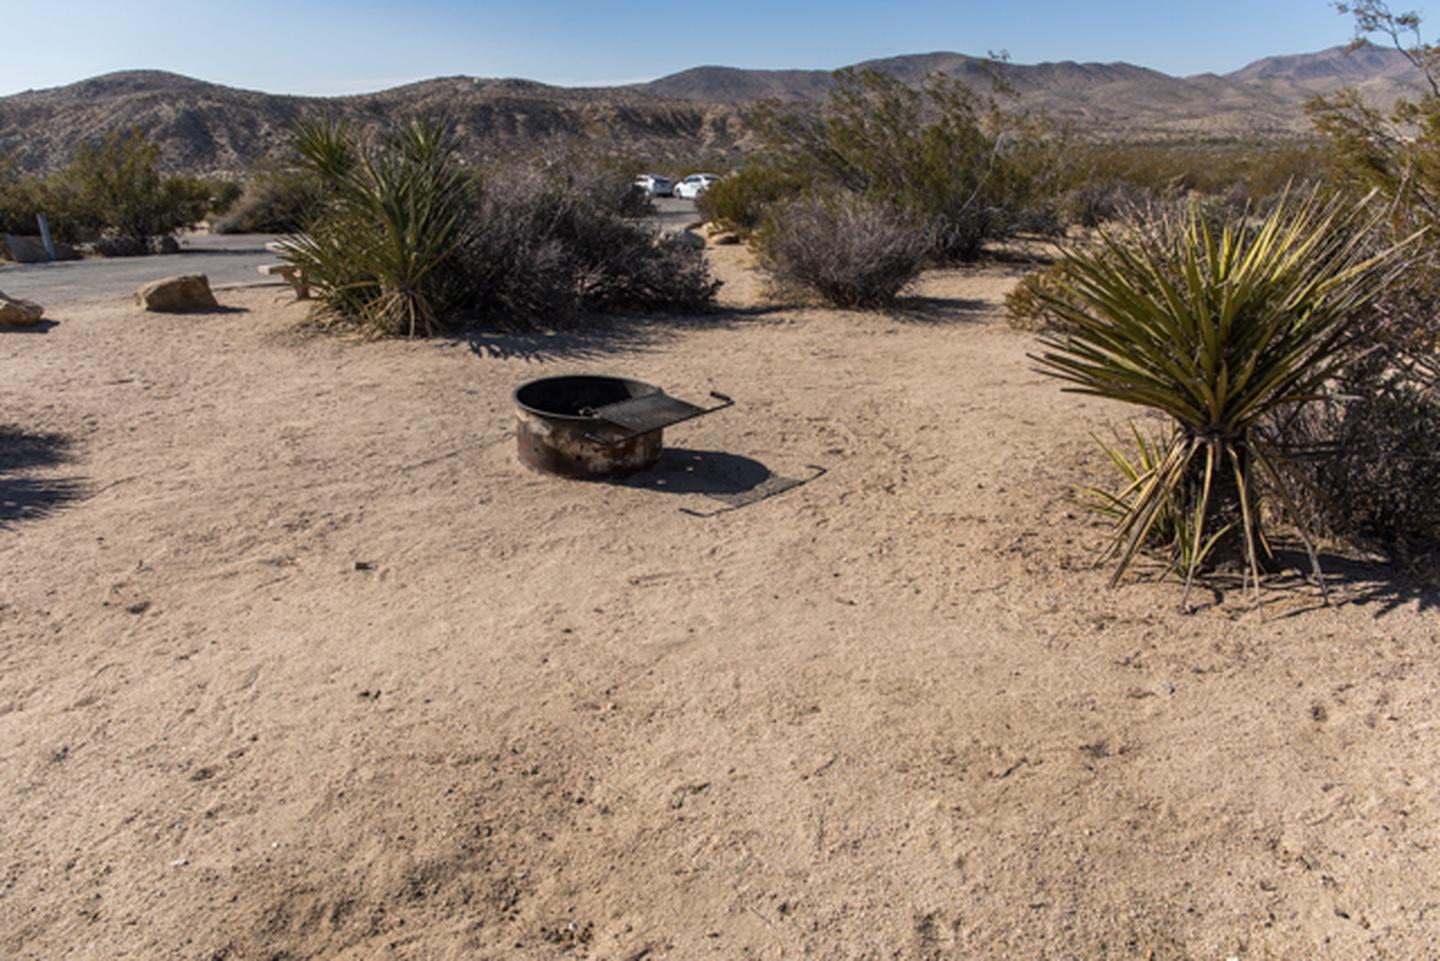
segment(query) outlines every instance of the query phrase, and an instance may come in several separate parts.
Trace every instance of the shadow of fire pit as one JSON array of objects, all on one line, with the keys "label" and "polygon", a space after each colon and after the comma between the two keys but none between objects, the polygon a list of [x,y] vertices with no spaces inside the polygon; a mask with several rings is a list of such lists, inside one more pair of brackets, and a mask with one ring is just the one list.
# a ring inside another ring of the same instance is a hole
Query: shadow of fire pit
[{"label": "shadow of fire pit", "polygon": [[707,517],[748,506],[807,483],[826,473],[824,468],[811,466],[809,475],[802,478],[786,477],[775,473],[764,464],[751,458],[719,451],[666,448],[654,467],[616,482],[621,486],[685,495],[702,495],[720,503],[721,507],[708,512],[681,508],[682,512],[693,516]]}]

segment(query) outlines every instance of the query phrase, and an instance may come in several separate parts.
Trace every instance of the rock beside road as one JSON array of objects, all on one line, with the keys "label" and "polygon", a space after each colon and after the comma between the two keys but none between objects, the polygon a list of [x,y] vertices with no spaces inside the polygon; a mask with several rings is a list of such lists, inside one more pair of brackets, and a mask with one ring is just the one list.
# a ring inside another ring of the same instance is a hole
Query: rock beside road
[{"label": "rock beside road", "polygon": [[704,238],[689,229],[665,233],[662,240],[683,247],[699,250],[704,249],[706,245]]},{"label": "rock beside road", "polygon": [[0,291],[0,327],[20,327],[31,326],[40,322],[44,313],[44,308],[37,304],[26,300],[10,298]]},{"label": "rock beside road", "polygon": [[215,309],[219,306],[209,286],[208,278],[200,273],[168,277],[148,283],[135,292],[136,301],[147,310],[163,312],[181,312],[195,310]]}]

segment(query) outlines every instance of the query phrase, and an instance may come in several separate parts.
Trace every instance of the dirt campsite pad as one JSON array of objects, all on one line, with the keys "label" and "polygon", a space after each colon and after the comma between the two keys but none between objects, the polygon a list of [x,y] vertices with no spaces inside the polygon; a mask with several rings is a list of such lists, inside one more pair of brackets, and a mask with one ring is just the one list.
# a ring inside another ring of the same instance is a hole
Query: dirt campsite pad
[{"label": "dirt campsite pad", "polygon": [[[1296,580],[1271,591],[1264,620],[1231,588],[1184,617],[1174,585],[1129,583],[1112,592],[1090,562],[1105,532],[1071,500],[1071,484],[1107,480],[1090,435],[1121,421],[1121,409],[1063,395],[1025,359],[1034,341],[1005,327],[998,303],[1016,273],[1006,266],[927,276],[916,299],[891,316],[764,306],[740,249],[714,250],[728,309],[713,317],[457,342],[361,343],[298,331],[306,308],[273,289],[222,295],[227,312],[146,316],[131,304],[51,305],[43,331],[0,334],[5,460],[0,493],[0,955],[8,959],[950,959],[1414,959],[1440,956],[1440,620],[1433,598],[1362,564],[1336,564],[1336,607]],[[660,468],[620,484],[566,482],[516,464],[509,391],[532,376],[596,370],[649,379],[684,397],[722,389],[738,406],[671,430]]]}]

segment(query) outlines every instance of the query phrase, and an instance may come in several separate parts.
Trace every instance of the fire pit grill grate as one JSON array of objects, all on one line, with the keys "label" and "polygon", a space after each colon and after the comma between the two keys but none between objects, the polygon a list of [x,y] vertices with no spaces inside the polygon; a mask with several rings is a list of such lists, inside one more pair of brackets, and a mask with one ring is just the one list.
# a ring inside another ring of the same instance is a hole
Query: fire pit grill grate
[{"label": "fire pit grill grate", "polygon": [[593,415],[627,430],[635,435],[659,429],[703,415],[712,411],[671,396],[662,391],[604,405],[593,410]]}]

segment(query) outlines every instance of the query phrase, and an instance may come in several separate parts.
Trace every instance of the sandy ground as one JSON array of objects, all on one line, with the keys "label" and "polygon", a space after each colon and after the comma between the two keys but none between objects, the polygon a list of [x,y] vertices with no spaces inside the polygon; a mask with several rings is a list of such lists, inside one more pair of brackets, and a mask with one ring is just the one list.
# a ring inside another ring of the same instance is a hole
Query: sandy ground
[{"label": "sandy ground", "polygon": [[[5,959],[972,959],[1415,959],[1440,957],[1440,622],[1434,598],[1365,566],[1335,561],[1339,604],[1322,609],[1312,589],[1292,581],[1270,590],[1264,619],[1232,589],[1185,617],[1174,585],[1131,582],[1112,592],[1089,563],[1105,532],[1070,501],[1070,485],[1105,479],[1089,435],[1121,419],[1119,408],[1063,396],[1026,361],[1032,340],[1005,327],[997,305],[1014,272],[1004,266],[926,277],[918,298],[891,316],[763,306],[740,251],[716,250],[728,309],[709,319],[622,323],[587,334],[365,344],[295,332],[304,310],[276,290],[226,294],[229,313],[147,316],[125,303],[50,308],[56,324],[39,334],[0,333],[0,421],[9,423],[0,488],[0,954]],[[571,483],[527,472],[514,461],[509,392],[523,379],[573,369],[640,375],[682,395],[730,392],[736,408],[671,430],[662,466],[623,484]]]}]

